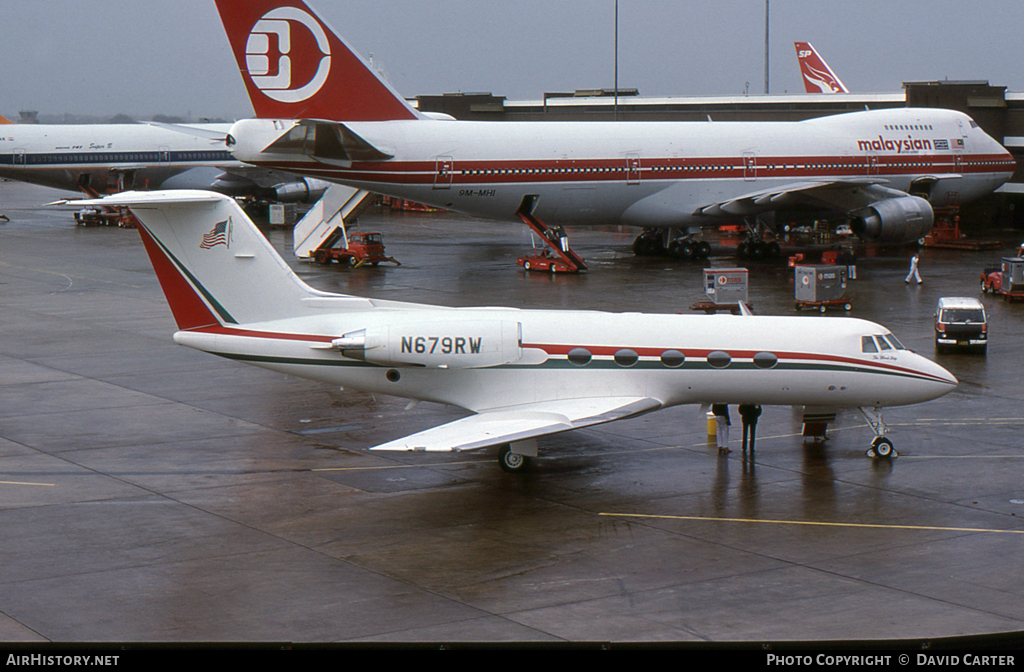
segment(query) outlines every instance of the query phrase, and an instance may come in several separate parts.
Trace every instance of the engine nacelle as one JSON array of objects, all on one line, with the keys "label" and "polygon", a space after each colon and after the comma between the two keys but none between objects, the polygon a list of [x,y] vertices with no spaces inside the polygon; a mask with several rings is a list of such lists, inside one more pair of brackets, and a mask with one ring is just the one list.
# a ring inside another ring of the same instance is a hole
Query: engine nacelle
[{"label": "engine nacelle", "polygon": [[878,201],[867,207],[850,213],[852,232],[867,242],[895,244],[915,241],[927,235],[933,229],[934,213],[929,202],[923,198],[908,195]]},{"label": "engine nacelle", "polygon": [[270,199],[278,202],[293,203],[314,203],[322,197],[331,183],[313,178],[300,178],[293,181],[281,183],[272,187]]},{"label": "engine nacelle", "polygon": [[434,368],[486,368],[515,362],[522,358],[520,323],[511,321],[483,320],[439,321],[371,327],[348,333],[332,341],[332,346],[346,357],[387,366],[407,365]]}]

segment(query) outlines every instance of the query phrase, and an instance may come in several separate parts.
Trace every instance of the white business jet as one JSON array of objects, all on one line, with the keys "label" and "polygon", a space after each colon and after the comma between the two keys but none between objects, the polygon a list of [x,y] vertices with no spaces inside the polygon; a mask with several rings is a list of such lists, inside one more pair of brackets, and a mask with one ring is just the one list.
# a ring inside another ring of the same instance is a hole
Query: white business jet
[{"label": "white business jet", "polygon": [[74,205],[128,206],[140,223],[139,231],[179,328],[174,342],[223,357],[348,388],[453,405],[473,413],[465,418],[379,445],[374,450],[460,451],[501,445],[500,464],[508,471],[520,470],[537,451],[537,437],[635,416],[678,404],[740,403],[863,409],[876,433],[869,455],[894,455],[879,408],[928,401],[954,390],[958,382],[946,369],[904,348],[884,326],[854,318],[650,314],[501,308],[451,308],[335,294],[315,290],[299,280],[232,198],[206,191],[126,192]]}]

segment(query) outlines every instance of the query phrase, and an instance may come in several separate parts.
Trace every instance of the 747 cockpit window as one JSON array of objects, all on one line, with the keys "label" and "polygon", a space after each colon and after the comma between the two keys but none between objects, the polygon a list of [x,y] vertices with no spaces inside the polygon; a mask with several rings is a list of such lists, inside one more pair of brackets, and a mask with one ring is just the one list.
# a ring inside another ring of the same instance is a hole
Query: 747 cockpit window
[{"label": "747 cockpit window", "polygon": [[878,349],[875,343],[873,338],[870,336],[862,336],[862,352],[867,353],[877,353]]}]

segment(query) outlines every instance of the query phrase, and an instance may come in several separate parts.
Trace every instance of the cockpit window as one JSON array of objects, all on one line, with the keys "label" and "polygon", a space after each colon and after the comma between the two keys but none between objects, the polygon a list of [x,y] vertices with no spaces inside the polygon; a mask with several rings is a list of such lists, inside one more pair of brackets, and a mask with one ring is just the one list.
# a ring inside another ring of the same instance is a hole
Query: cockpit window
[{"label": "cockpit window", "polygon": [[870,336],[862,336],[862,352],[867,353],[875,353],[879,351],[875,343],[873,338]]},{"label": "cockpit window", "polygon": [[898,350],[905,350],[907,349],[892,333],[888,333],[883,336],[893,347]]},{"label": "cockpit window", "polygon": [[876,341],[878,344],[880,351],[886,351],[894,349],[885,339],[883,336],[877,336]]}]

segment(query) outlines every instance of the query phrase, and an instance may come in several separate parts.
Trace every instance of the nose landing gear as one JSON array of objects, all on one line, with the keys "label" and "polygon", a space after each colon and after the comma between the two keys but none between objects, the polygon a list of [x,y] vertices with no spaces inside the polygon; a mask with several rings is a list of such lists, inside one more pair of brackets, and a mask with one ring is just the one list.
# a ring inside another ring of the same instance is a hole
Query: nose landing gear
[{"label": "nose landing gear", "polygon": [[881,410],[877,407],[871,409],[863,408],[859,409],[865,418],[875,434],[875,436],[865,454],[871,458],[886,458],[886,459],[898,457],[898,453],[895,449],[892,442],[885,435],[888,430],[881,416]]}]

